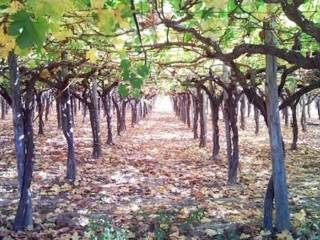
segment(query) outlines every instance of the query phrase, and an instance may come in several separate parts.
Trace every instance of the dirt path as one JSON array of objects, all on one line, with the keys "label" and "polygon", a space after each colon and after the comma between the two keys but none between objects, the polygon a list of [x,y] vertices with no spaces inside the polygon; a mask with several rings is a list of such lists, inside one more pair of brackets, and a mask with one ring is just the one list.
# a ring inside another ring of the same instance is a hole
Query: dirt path
[{"label": "dirt path", "polygon": [[[198,140],[192,140],[193,132],[176,119],[171,113],[154,113],[144,121],[120,137],[115,138],[116,145],[111,148],[103,146],[103,157],[97,160],[91,159],[91,132],[88,123],[82,123],[80,115],[77,119],[75,131],[76,150],[78,163],[78,179],[74,186],[65,182],[66,148],[64,139],[60,130],[56,129],[54,117],[47,122],[45,136],[36,136],[36,161],[32,187],[33,191],[35,228],[26,235],[35,239],[65,239],[76,232],[82,236],[88,219],[96,215],[108,215],[116,225],[130,229],[132,237],[138,239],[152,236],[154,230],[151,225],[159,212],[170,210],[183,220],[191,212],[201,207],[206,210],[204,221],[196,228],[204,231],[208,229],[217,230],[233,223],[250,226],[246,231],[254,236],[259,231],[262,215],[263,196],[271,163],[268,157],[268,142],[265,129],[258,138],[253,135],[252,125],[248,124],[248,129],[241,132],[241,161],[240,184],[233,186],[226,185],[227,169],[224,152],[224,140],[222,131],[222,148],[221,161],[217,162],[210,160],[210,143],[207,149],[198,149]],[[288,165],[290,188],[290,201],[292,209],[308,208],[317,209],[316,203],[319,190],[320,179],[313,177],[319,166],[317,159],[319,149],[313,145],[306,146],[303,142],[303,150],[288,153]],[[0,141],[3,147],[1,153],[0,196],[0,236],[11,234],[10,230],[17,203],[15,183],[15,164],[13,148],[10,138],[12,130],[8,119],[5,125],[1,124],[1,133]],[[102,141],[106,142],[106,124],[103,119],[102,128]],[[316,132],[309,131],[310,136],[319,137],[318,129]],[[306,186],[310,187],[308,191],[302,190]],[[308,163],[304,162],[302,158],[308,158]],[[195,231],[187,234],[200,234]]]}]

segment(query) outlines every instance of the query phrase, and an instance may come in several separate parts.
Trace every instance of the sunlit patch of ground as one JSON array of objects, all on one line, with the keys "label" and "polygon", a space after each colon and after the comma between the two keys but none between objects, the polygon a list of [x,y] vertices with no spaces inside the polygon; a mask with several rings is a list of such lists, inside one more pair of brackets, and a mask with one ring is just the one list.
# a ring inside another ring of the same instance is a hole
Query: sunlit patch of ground
[{"label": "sunlit patch of ground", "polygon": [[[211,141],[205,149],[198,148],[198,141],[193,139],[192,131],[176,119],[173,114],[165,113],[169,109],[163,107],[136,126],[120,137],[115,138],[116,145],[111,148],[103,144],[103,157],[97,160],[91,159],[91,133],[89,121],[82,123],[82,118],[79,114],[76,120],[75,137],[78,166],[78,179],[74,187],[65,182],[66,146],[61,130],[57,130],[54,115],[45,126],[45,136],[36,136],[36,158],[34,166],[34,178],[32,183],[35,226],[33,231],[19,234],[20,238],[27,237],[37,239],[62,239],[77,232],[82,237],[87,219],[94,215],[108,215],[116,225],[130,229],[132,238],[139,239],[153,236],[152,220],[159,211],[176,210],[180,217],[197,208],[206,209],[205,217],[199,226],[192,231],[185,234],[201,239],[210,238],[207,234],[209,228],[214,231],[239,225],[243,231],[251,236],[259,234],[262,215],[263,198],[271,168],[267,132],[261,120],[262,129],[258,136],[254,136],[254,125],[252,120],[248,120],[246,130],[240,130],[241,168],[239,174],[240,184],[233,186],[226,185],[227,171],[223,125],[221,119],[221,156],[218,162],[210,160]],[[320,168],[319,157],[320,151],[318,143],[320,136],[320,126],[311,126],[306,133],[300,133],[300,143],[298,151],[287,151],[287,162],[291,211],[296,212],[305,209],[309,217],[319,217],[320,208],[319,203]],[[0,236],[9,235],[19,238],[10,231],[17,204],[15,161],[13,148],[11,120],[0,121],[0,160]],[[106,143],[106,122],[102,115],[102,142]],[[291,130],[284,128],[285,142],[289,150]],[[211,135],[211,130],[208,134],[208,140]]]}]

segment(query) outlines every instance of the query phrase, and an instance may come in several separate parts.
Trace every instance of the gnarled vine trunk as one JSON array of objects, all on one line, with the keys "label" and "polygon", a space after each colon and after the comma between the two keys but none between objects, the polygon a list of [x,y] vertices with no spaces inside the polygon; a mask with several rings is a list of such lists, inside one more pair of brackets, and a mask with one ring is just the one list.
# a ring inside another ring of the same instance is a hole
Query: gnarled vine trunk
[{"label": "gnarled vine trunk", "polygon": [[107,121],[107,145],[113,145],[113,141],[112,124],[112,105],[111,94],[109,91],[106,95],[102,96],[102,99],[105,112]]},{"label": "gnarled vine trunk", "polygon": [[246,126],[245,119],[245,108],[246,106],[245,97],[243,94],[242,97],[240,99],[240,128],[243,130],[245,130],[245,124]]},{"label": "gnarled vine trunk", "polygon": [[11,90],[12,108],[14,132],[15,147],[18,177],[19,201],[14,223],[14,228],[16,231],[25,230],[28,226],[32,226],[33,223],[32,218],[32,201],[30,188],[32,176],[32,169],[34,154],[33,131],[32,123],[33,101],[33,97],[34,79],[29,82],[28,83],[25,100],[25,109],[22,104],[21,83],[18,69],[17,56],[12,52],[10,52],[8,58]]},{"label": "gnarled vine trunk", "polygon": [[198,100],[196,96],[193,96],[193,133],[194,139],[198,139],[199,135],[198,137],[198,131],[199,115],[199,104]]},{"label": "gnarled vine trunk", "polygon": [[300,104],[301,104],[301,114],[300,121],[302,129],[303,132],[304,130],[304,133],[307,129],[306,122],[306,103],[305,98],[306,97],[302,96]]},{"label": "gnarled vine trunk", "polygon": [[102,156],[101,138],[100,125],[99,107],[98,102],[97,89],[97,85],[96,80],[94,77],[92,80],[92,85],[90,97],[91,101],[87,105],[87,106],[89,110],[90,120],[93,138],[93,148],[92,157],[94,158],[98,158]]},{"label": "gnarled vine trunk", "polygon": [[206,103],[207,101],[204,94],[199,87],[198,89],[197,87],[197,95],[199,103],[199,111],[200,121],[199,120],[200,127],[200,140],[199,147],[206,147],[207,143],[207,107]]},{"label": "gnarled vine trunk", "polygon": [[297,101],[290,106],[292,114],[292,137],[291,150],[296,150],[297,148],[298,135],[298,131],[297,114]]},{"label": "gnarled vine trunk", "polygon": [[43,93],[44,92],[40,91],[36,94],[36,98],[38,113],[38,126],[39,124],[38,133],[39,135],[43,135],[44,133],[44,129],[43,112],[44,112],[43,105],[42,97]]},{"label": "gnarled vine trunk", "polygon": [[224,103],[224,118],[225,124],[226,140],[227,146],[228,168],[228,184],[235,184],[237,181],[237,175],[239,164],[239,140],[237,122],[237,98],[235,94],[235,87],[231,83],[229,87],[225,92]]},{"label": "gnarled vine trunk", "polygon": [[[71,111],[72,111],[71,107],[70,94],[69,84],[67,80],[65,80],[65,75],[66,77],[68,73],[68,69],[66,65],[62,65],[62,79],[64,82],[65,88],[63,88],[60,98],[61,100],[61,107],[62,123],[62,127],[63,133],[67,142],[68,149],[67,158],[67,171],[66,178],[70,181],[74,181],[76,177],[76,165],[75,152],[73,132]],[[62,54],[63,61],[66,57],[66,53],[64,51]]]}]

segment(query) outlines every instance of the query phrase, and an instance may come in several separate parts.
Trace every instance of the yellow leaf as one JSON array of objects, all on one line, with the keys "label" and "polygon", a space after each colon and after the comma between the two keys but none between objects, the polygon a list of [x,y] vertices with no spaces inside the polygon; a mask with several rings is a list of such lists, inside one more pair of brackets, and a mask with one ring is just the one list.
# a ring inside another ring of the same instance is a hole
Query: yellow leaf
[{"label": "yellow leaf", "polygon": [[35,218],[34,222],[37,224],[41,224],[42,222],[41,218]]},{"label": "yellow leaf", "polygon": [[131,204],[130,209],[131,211],[135,212],[139,210],[139,206],[135,204]]},{"label": "yellow leaf", "polygon": [[261,230],[260,235],[261,236],[270,236],[271,234],[271,233],[268,229],[268,231]]},{"label": "yellow leaf", "polygon": [[20,10],[24,7],[23,4],[22,4],[18,1],[12,1],[10,4],[10,6],[8,10],[8,11],[10,14],[14,14]]},{"label": "yellow leaf", "polygon": [[252,14],[258,19],[261,21],[262,21],[269,17],[268,13],[264,12],[259,12]]},{"label": "yellow leaf", "polygon": [[114,24],[113,11],[109,9],[103,10],[105,9],[101,9],[97,11],[98,19],[97,27],[102,31],[107,34],[111,34],[114,27]]},{"label": "yellow leaf", "polygon": [[8,56],[9,52],[15,48],[15,38],[4,33],[4,30],[2,26],[0,29],[0,47],[1,45],[0,52],[0,57],[5,58]]},{"label": "yellow leaf", "polygon": [[28,52],[29,54],[30,49],[26,48],[21,48],[18,46],[16,46],[15,49],[15,53],[19,55],[20,56],[27,56]]},{"label": "yellow leaf", "polygon": [[203,223],[210,223],[212,220],[208,218],[204,217],[205,218],[202,218],[200,222]]},{"label": "yellow leaf", "polygon": [[210,8],[211,7],[213,7],[217,9],[221,9],[225,8],[228,2],[228,0],[204,0],[205,5]]},{"label": "yellow leaf", "polygon": [[79,222],[81,226],[85,226],[89,224],[90,222],[88,218],[83,216],[82,215],[79,219]]},{"label": "yellow leaf", "polygon": [[293,238],[291,234],[288,230],[285,230],[283,231],[275,236],[277,236],[277,239],[282,240],[293,240]]},{"label": "yellow leaf", "polygon": [[90,61],[88,62],[95,64],[97,62],[98,58],[98,52],[96,48],[91,48],[93,49],[88,50],[86,54],[86,58]]},{"label": "yellow leaf", "polygon": [[164,223],[162,223],[161,225],[160,223],[160,228],[163,229],[169,229],[169,225]]},{"label": "yellow leaf", "polygon": [[121,28],[129,28],[130,26],[129,19],[128,19],[124,17],[123,16],[123,10],[127,8],[124,4],[120,4],[117,8],[113,10],[113,18],[114,18],[116,22],[118,22]]},{"label": "yellow leaf", "polygon": [[212,237],[219,234],[218,233],[216,230],[212,229],[206,229],[205,232],[209,237]]},{"label": "yellow leaf", "polygon": [[94,9],[102,9],[104,6],[104,0],[91,0],[91,7]]},{"label": "yellow leaf", "polygon": [[121,38],[117,37],[113,37],[115,38],[110,39],[110,41],[116,48],[116,49],[120,50],[124,49],[124,47],[125,41]]},{"label": "yellow leaf", "polygon": [[190,213],[190,211],[186,208],[182,208],[180,211],[178,216],[177,217],[181,219],[185,219],[188,218],[188,217]]},{"label": "yellow leaf", "polygon": [[46,69],[45,69],[41,71],[40,76],[41,78],[46,79],[50,78],[51,76],[50,72]]},{"label": "yellow leaf", "polygon": [[304,223],[306,219],[306,213],[303,208],[300,212],[294,214],[294,219],[296,220],[297,224],[298,225]]},{"label": "yellow leaf", "polygon": [[59,185],[56,184],[51,187],[51,191],[53,191],[55,193],[59,193],[61,190],[59,186]]},{"label": "yellow leaf", "polygon": [[67,38],[72,36],[74,34],[69,30],[59,30],[61,31],[53,32],[52,36],[53,34],[53,37],[59,41],[63,41],[67,39]]},{"label": "yellow leaf", "polygon": [[78,232],[76,232],[72,235],[71,240],[79,240],[80,238],[78,234]]},{"label": "yellow leaf", "polygon": [[249,239],[251,236],[248,234],[243,233],[240,235],[240,239]]}]

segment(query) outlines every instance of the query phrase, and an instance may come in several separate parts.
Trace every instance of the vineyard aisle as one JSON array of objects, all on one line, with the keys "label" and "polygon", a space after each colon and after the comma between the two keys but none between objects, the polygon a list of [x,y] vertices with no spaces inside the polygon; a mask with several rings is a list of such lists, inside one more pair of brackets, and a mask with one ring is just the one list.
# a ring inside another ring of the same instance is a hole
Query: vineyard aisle
[{"label": "vineyard aisle", "polygon": [[[34,216],[34,230],[23,233],[14,233],[9,231],[15,212],[17,200],[14,153],[10,138],[4,138],[13,132],[2,124],[0,130],[8,133],[1,136],[2,153],[0,182],[1,190],[0,206],[1,214],[0,223],[1,227],[0,236],[23,237],[27,236],[37,239],[61,239],[82,238],[88,229],[88,219],[105,216],[111,220],[115,226],[127,229],[129,236],[134,239],[152,238],[161,231],[175,239],[184,239],[184,236],[195,236],[202,240],[214,236],[230,236],[237,233],[243,236],[258,236],[261,223],[264,190],[267,183],[271,163],[268,157],[268,140],[265,128],[260,137],[255,137],[253,132],[243,131],[241,148],[242,152],[241,161],[243,166],[240,171],[240,183],[232,186],[227,184],[227,165],[224,154],[218,162],[209,159],[211,146],[204,148],[195,147],[198,141],[193,139],[192,131],[179,121],[169,109],[160,106],[166,105],[166,100],[162,100],[161,105],[146,119],[127,131],[123,136],[115,138],[115,145],[111,148],[103,144],[103,156],[97,160],[91,159],[91,142],[89,125],[82,122],[82,117],[77,118],[75,131],[76,153],[78,164],[78,177],[74,184],[68,184],[64,178],[65,170],[66,148],[61,131],[56,128],[54,119],[50,119],[44,136],[36,136],[36,156],[32,188]],[[320,183],[320,179],[315,177],[316,168],[312,169],[312,165],[319,153],[312,143],[300,152],[296,150],[295,155],[288,153],[289,182],[294,180],[294,184],[290,185],[290,207],[296,211],[303,209],[311,214],[319,209],[315,196],[320,193],[316,186]],[[102,142],[105,143],[106,123],[102,121]],[[304,165],[300,158],[302,154],[308,154],[308,165]],[[222,149],[226,143],[222,138]],[[300,173],[293,176],[293,172]]]}]

